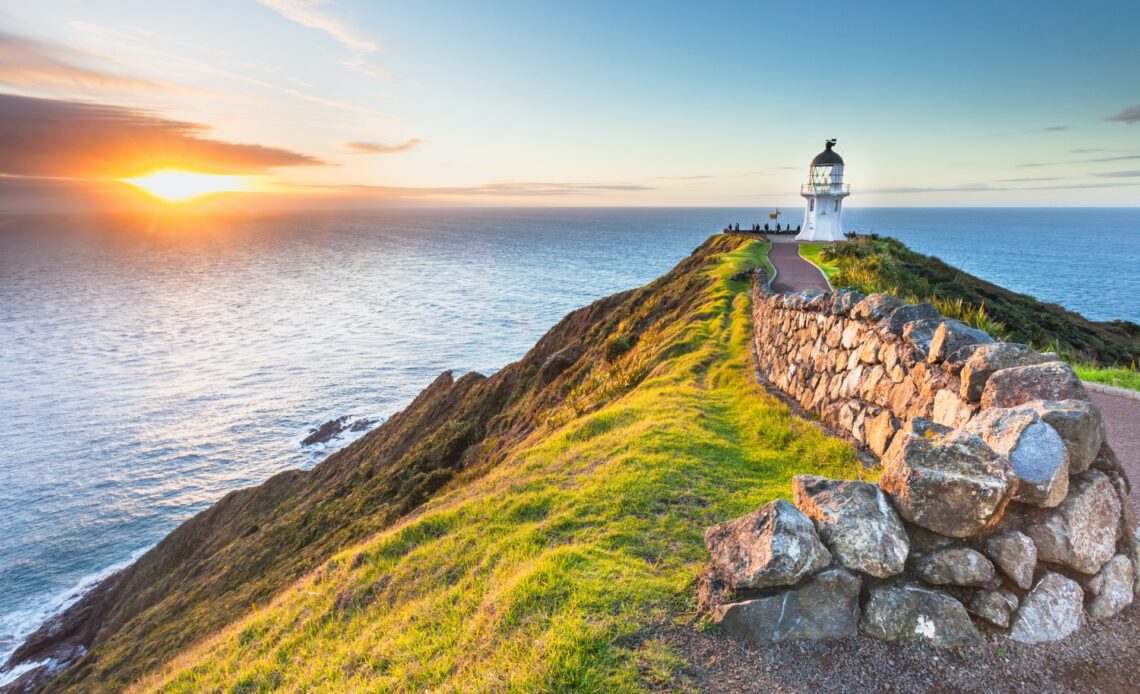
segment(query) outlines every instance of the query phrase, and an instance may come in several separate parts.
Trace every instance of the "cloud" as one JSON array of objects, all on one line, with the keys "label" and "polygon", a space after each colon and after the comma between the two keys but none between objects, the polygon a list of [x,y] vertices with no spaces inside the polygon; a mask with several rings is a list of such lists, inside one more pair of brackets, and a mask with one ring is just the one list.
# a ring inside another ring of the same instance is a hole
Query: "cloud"
[{"label": "cloud", "polygon": [[1136,105],[1124,109],[1117,114],[1106,117],[1105,120],[1110,121],[1115,121],[1130,124],[1140,121],[1140,105]]},{"label": "cloud", "polygon": [[1059,132],[1069,130],[1071,129],[1071,126],[1065,125],[1057,125],[1043,128],[1042,131],[1049,132]]},{"label": "cloud", "polygon": [[1093,163],[1097,163],[1140,159],[1140,155],[1124,155],[1122,156],[1117,156],[1093,159],[1083,160],[1084,162]]},{"label": "cloud", "polygon": [[1031,182],[1050,181],[1063,180],[1062,177],[1032,177],[1028,178],[999,179],[998,182]]},{"label": "cloud", "polygon": [[90,57],[71,48],[41,42],[0,31],[0,83],[18,87],[41,88],[47,86],[64,86],[73,88],[106,90],[123,89],[167,89],[171,87],[159,83],[115,74],[80,65]]},{"label": "cloud", "polygon": [[380,143],[364,141],[356,141],[346,142],[344,146],[354,152],[364,154],[389,154],[406,152],[415,149],[422,141],[417,138],[410,138],[399,144],[391,145]]},{"label": "cloud", "polygon": [[[937,193],[948,192],[1004,192],[1093,189],[1140,185],[1140,182],[1128,182],[1124,183],[1099,183],[1012,187],[1008,186],[992,186],[988,184],[965,184],[960,186],[938,187],[902,187],[871,189],[858,191],[863,193],[890,194]],[[1130,172],[1119,172],[1123,176]],[[1140,171],[1133,174],[1140,175]]]},{"label": "cloud", "polygon": [[1097,175],[1103,177],[1115,178],[1134,177],[1140,177],[1140,170],[1131,170],[1129,171],[1121,171],[1101,173]]},{"label": "cloud", "polygon": [[1112,151],[1107,149],[1097,148],[1082,148],[1080,149],[1075,149],[1069,150],[1069,153],[1074,154],[1087,154],[1099,152],[1103,152]]},{"label": "cloud", "polygon": [[469,186],[419,187],[353,185],[335,187],[335,191],[385,198],[463,197],[474,196],[527,197],[560,196],[621,192],[634,192],[655,190],[651,187],[637,184],[609,183],[535,182],[505,181]]},{"label": "cloud", "polygon": [[331,0],[258,0],[259,3],[275,11],[284,17],[303,26],[322,31],[354,51],[373,52],[380,50],[380,45],[373,39],[359,32],[344,19],[329,11]]},{"label": "cloud", "polygon": [[36,177],[119,178],[157,168],[172,166],[214,173],[246,174],[263,172],[276,167],[315,165],[325,163],[305,154],[261,145],[232,143],[207,138],[208,126],[172,120],[150,113],[111,105],[65,101],[0,94],[0,175]]}]

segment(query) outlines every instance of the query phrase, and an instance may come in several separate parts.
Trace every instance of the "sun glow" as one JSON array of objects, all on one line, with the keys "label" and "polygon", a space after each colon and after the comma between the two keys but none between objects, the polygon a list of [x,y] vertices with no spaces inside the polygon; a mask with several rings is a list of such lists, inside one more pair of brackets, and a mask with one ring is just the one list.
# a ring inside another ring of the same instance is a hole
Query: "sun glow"
[{"label": "sun glow", "polygon": [[119,179],[124,182],[137,187],[154,196],[170,202],[182,202],[205,195],[216,193],[241,191],[247,188],[241,176],[207,174],[171,169],[164,169],[137,177]]}]

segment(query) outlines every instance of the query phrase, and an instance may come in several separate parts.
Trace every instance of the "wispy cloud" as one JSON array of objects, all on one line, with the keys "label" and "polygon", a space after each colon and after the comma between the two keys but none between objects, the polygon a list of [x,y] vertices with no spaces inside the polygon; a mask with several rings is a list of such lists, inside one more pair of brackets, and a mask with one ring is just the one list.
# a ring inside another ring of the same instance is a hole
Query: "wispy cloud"
[{"label": "wispy cloud", "polygon": [[373,52],[380,50],[380,44],[372,38],[360,32],[333,10],[331,0],[258,0],[259,3],[277,12],[286,18],[306,27],[322,31],[349,48],[356,51]]},{"label": "wispy cloud", "polygon": [[[903,187],[870,189],[859,192],[881,194],[905,194],[959,192],[1006,192],[1093,189],[1140,185],[1140,182],[1126,182],[1124,183],[1096,183],[1031,186],[995,186],[987,184],[965,184],[958,186],[936,187]],[[1119,172],[1121,176],[1132,174],[1140,175],[1140,172]]]},{"label": "wispy cloud", "polygon": [[62,87],[85,90],[164,90],[172,87],[159,83],[118,74],[82,64],[91,61],[92,57],[69,47],[46,43],[0,31],[0,83],[15,87],[42,89],[46,87]]},{"label": "wispy cloud", "polygon": [[1060,132],[1070,130],[1072,126],[1066,125],[1056,125],[1043,128],[1041,130],[1045,132]]},{"label": "wispy cloud", "polygon": [[1135,177],[1140,177],[1140,170],[1132,170],[1128,171],[1124,171],[1108,172],[1097,174],[1102,177],[1116,178]]},{"label": "wispy cloud", "polygon": [[356,141],[346,142],[344,146],[354,152],[364,154],[389,154],[407,152],[416,148],[422,142],[417,138],[410,138],[401,143],[392,145],[374,142],[364,141]]},{"label": "wispy cloud", "polygon": [[272,168],[323,164],[318,159],[290,150],[253,144],[232,143],[206,138],[209,128],[204,125],[167,119],[155,114],[111,105],[75,102],[0,94],[0,173],[11,176],[113,178],[136,174],[155,168],[174,166],[215,173],[247,174],[264,172]]},{"label": "wispy cloud", "polygon": [[1063,177],[1031,177],[1027,178],[998,179],[998,182],[1033,182],[1050,181],[1063,180]]},{"label": "wispy cloud", "polygon": [[1125,108],[1117,114],[1106,117],[1105,120],[1110,121],[1115,121],[1130,124],[1140,121],[1140,105],[1137,105]]},{"label": "wispy cloud", "polygon": [[594,183],[503,181],[469,186],[416,187],[354,185],[338,186],[330,190],[380,198],[472,197],[555,197],[623,192],[634,192],[655,190],[651,187],[637,184],[598,182]]}]

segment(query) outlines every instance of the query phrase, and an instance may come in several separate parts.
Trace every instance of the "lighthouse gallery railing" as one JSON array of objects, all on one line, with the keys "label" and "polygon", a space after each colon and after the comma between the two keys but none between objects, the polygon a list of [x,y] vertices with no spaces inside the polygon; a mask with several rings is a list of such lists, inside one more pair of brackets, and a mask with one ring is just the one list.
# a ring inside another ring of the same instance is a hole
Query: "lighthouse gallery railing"
[{"label": "lighthouse gallery railing", "polygon": [[850,184],[801,184],[801,195],[843,195],[850,194]]}]

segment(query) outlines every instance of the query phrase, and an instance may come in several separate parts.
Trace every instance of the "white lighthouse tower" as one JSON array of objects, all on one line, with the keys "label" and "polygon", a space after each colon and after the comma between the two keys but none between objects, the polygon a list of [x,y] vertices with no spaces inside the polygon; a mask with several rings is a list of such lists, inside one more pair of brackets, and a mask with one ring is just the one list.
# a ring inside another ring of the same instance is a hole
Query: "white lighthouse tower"
[{"label": "white lighthouse tower", "polygon": [[844,160],[833,150],[836,140],[831,139],[825,142],[825,150],[816,156],[810,164],[808,183],[801,186],[801,196],[806,199],[805,219],[800,232],[795,239],[805,241],[844,241],[841,220],[843,199],[850,194],[850,186],[843,183]]}]

